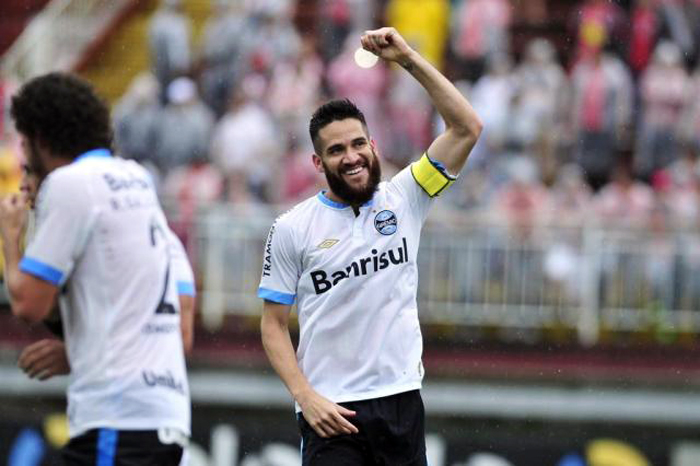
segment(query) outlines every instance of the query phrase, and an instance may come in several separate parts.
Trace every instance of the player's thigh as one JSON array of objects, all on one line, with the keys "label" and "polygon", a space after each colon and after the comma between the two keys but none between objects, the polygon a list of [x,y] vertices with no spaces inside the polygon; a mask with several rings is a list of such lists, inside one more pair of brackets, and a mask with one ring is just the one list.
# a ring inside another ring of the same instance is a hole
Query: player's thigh
[{"label": "player's thigh", "polygon": [[379,464],[422,466],[427,465],[426,453],[424,420],[425,416],[423,403],[418,390],[372,400],[371,418],[366,423],[367,435],[370,440],[374,457]]},{"label": "player's thigh", "polygon": [[108,429],[95,429],[71,440],[64,448],[62,453],[63,461],[66,466],[92,466],[96,465],[113,466],[147,466],[179,466],[184,449],[178,444],[165,444],[160,441],[156,431],[119,431]]},{"label": "player's thigh", "polygon": [[302,438],[301,452],[302,458],[302,466],[372,466],[373,464],[369,456],[369,448],[358,435],[342,435],[329,438],[321,438],[301,416],[298,422]]}]

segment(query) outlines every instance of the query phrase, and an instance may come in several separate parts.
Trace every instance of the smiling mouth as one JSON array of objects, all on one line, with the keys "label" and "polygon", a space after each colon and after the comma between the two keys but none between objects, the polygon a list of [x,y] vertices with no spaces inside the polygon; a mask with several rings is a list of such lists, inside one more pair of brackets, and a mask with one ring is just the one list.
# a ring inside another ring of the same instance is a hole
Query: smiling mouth
[{"label": "smiling mouth", "polygon": [[364,165],[360,165],[351,169],[346,170],[342,173],[350,176],[358,174],[366,167]]}]

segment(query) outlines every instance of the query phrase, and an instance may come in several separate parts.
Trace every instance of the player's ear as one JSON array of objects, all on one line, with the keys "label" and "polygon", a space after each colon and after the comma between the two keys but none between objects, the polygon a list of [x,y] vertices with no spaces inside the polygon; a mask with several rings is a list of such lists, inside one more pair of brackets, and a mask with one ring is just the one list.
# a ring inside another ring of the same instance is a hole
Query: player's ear
[{"label": "player's ear", "polygon": [[314,165],[314,166],[319,173],[324,173],[324,170],[322,161],[320,156],[313,152],[312,157],[312,161]]},{"label": "player's ear", "polygon": [[378,158],[380,155],[376,142],[373,138],[370,138],[370,145],[374,153]]}]

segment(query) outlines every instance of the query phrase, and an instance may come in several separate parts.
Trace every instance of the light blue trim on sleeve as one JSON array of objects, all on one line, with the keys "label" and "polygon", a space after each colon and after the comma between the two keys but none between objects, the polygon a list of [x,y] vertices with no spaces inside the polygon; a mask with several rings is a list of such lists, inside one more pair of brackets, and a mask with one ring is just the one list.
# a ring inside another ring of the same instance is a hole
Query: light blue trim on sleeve
[{"label": "light blue trim on sleeve", "polygon": [[182,281],[177,281],[177,290],[179,295],[185,295],[194,297],[196,294],[194,283]]},{"label": "light blue trim on sleeve", "polygon": [[445,166],[442,162],[433,159],[426,153],[426,154],[428,158],[432,165],[436,167],[441,173],[449,179],[454,181],[458,179],[458,176],[451,175],[447,170]]},{"label": "light blue trim on sleeve", "polygon": [[295,294],[290,294],[276,291],[260,287],[258,290],[258,297],[268,301],[270,301],[281,304],[290,305],[294,303],[296,296]]},{"label": "light blue trim on sleeve", "polygon": [[57,286],[60,284],[63,277],[63,272],[55,268],[36,259],[25,257],[21,259],[19,266],[19,270],[25,273],[27,273]]}]

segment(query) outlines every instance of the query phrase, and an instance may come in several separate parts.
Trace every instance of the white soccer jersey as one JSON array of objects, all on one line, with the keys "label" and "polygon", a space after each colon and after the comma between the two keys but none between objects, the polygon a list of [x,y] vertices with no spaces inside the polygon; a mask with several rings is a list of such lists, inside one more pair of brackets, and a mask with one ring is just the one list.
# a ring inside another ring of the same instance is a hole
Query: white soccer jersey
[{"label": "white soccer jersey", "polygon": [[51,172],[42,184],[37,201],[37,231],[20,264],[20,269],[60,287],[60,305],[71,372],[68,393],[69,434],[73,437],[93,428],[110,428],[128,430],[150,430],[169,426],[190,435],[190,399],[180,329],[178,292],[171,259],[169,231],[148,172],[134,162],[111,157],[107,150],[95,150],[85,154],[72,163]]},{"label": "white soccer jersey", "polygon": [[372,200],[360,209],[357,217],[351,207],[331,201],[322,193],[301,203],[278,218],[270,231],[266,246],[259,296],[270,301],[290,305],[296,300],[300,325],[300,336],[297,352],[299,366],[314,389],[336,403],[382,397],[420,388],[423,375],[422,362],[422,338],[418,319],[416,298],[418,277],[416,263],[420,233],[432,200],[417,183],[409,166],[388,182],[381,182]]}]

